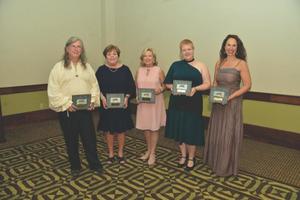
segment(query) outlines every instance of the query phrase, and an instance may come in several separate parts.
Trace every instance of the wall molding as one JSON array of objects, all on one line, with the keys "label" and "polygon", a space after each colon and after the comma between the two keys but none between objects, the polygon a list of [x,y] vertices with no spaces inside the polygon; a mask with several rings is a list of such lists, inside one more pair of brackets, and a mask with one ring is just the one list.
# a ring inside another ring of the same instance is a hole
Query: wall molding
[{"label": "wall molding", "polygon": [[[281,130],[264,127],[260,126],[247,124],[243,124],[244,128],[244,138],[249,138],[258,141],[267,143],[286,147],[300,150],[300,134],[292,132]],[[204,116],[205,128],[207,131],[209,121],[209,117]]]},{"label": "wall molding", "polygon": [[[286,147],[300,150],[300,134],[286,131],[280,130],[264,127],[254,125],[244,124],[244,137],[267,143],[278,145]],[[58,119],[57,113],[49,109],[44,110],[36,111],[6,116],[3,117],[5,130],[11,129],[16,127],[20,125],[20,124],[33,123],[48,120]],[[209,119],[209,117],[204,117],[205,127],[207,130]],[[136,105],[131,105],[133,110],[135,110]],[[93,114],[97,114],[97,110],[95,110]]]},{"label": "wall molding", "polygon": [[47,90],[47,84],[38,84],[36,85],[19,86],[11,87],[4,87],[0,88],[0,95],[5,95],[9,94],[22,93],[30,92],[41,91]]},{"label": "wall molding", "polygon": [[46,110],[42,110],[29,112],[17,114],[7,116],[3,116],[4,125],[4,129],[11,129],[16,127],[20,125],[21,124],[33,123],[38,122],[54,119],[57,119],[57,113],[49,109],[44,109]]},{"label": "wall molding", "polygon": [[[261,92],[249,91],[244,95],[243,99],[261,101],[276,103],[286,104],[295,105],[300,105],[300,96],[287,95],[279,94],[267,93]],[[9,94],[22,93],[39,91],[43,91],[47,90],[47,84],[38,84],[36,85],[20,86],[10,87],[6,87],[0,88],[0,95],[5,95]],[[209,90],[202,92],[206,95],[209,95]]]},{"label": "wall molding", "polygon": [[[0,95],[5,95],[9,94],[22,93],[39,91],[43,91],[47,90],[47,84],[37,84],[35,85],[20,86],[10,87],[1,87],[0,90]],[[0,143],[6,141],[5,136],[5,127],[4,118],[2,115],[2,110],[1,97],[0,100]]]},{"label": "wall molding", "polygon": [[[258,92],[250,91],[245,94],[244,93],[243,99],[259,101],[262,101],[272,103],[277,103],[293,105],[300,105],[300,96],[286,95],[281,94],[277,94]],[[209,90],[208,90],[204,92],[205,95],[209,95]]]},{"label": "wall molding", "polygon": [[0,100],[0,143],[3,142],[7,141],[6,140],[5,138],[4,125],[4,121],[2,116],[1,101],[1,97]]},{"label": "wall molding", "polygon": [[[253,139],[260,141],[283,146],[296,149],[300,149],[300,134],[286,131],[253,125],[248,124],[244,124],[244,133],[245,137]],[[57,114],[49,109],[30,112],[17,114],[6,116],[2,116],[1,107],[1,98],[0,100],[0,142],[5,142],[5,129],[14,128],[20,124],[36,122],[57,118]],[[251,100],[259,101],[263,101],[271,103],[277,103],[293,105],[300,105],[300,96],[283,95],[258,92],[249,92],[244,95],[244,99]],[[43,91],[47,90],[47,84],[40,84],[36,85],[22,86],[12,87],[0,88],[0,95],[5,95],[10,94],[32,92],[39,91]],[[136,109],[136,105],[132,104],[131,109],[132,113],[135,113]],[[207,128],[209,117],[204,117],[205,121],[206,127]],[[205,91],[204,94],[209,96],[209,91]]]}]

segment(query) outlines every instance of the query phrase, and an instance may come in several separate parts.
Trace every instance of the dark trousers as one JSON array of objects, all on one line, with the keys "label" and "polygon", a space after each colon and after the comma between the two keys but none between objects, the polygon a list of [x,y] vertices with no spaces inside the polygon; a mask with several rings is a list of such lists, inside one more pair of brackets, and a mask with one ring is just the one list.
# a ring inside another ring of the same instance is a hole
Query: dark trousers
[{"label": "dark trousers", "polygon": [[71,166],[71,170],[77,170],[81,169],[79,154],[79,136],[80,136],[90,169],[97,169],[102,167],[97,154],[96,143],[96,135],[91,113],[91,112],[87,111],[83,111],[69,112],[65,111],[59,113],[59,120],[61,128],[63,132],[64,138],[66,144],[66,148],[69,160]]}]

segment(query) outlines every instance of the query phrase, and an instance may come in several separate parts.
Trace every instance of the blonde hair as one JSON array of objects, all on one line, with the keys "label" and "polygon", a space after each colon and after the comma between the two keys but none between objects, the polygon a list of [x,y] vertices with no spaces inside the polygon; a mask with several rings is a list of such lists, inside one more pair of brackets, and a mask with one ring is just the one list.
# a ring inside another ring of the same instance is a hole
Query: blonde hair
[{"label": "blonde hair", "polygon": [[180,51],[179,56],[182,60],[183,58],[181,50],[182,52],[182,46],[185,45],[191,45],[193,50],[194,48],[193,42],[189,39],[185,39],[181,41],[179,45]]},{"label": "blonde hair", "polygon": [[148,51],[152,53],[153,57],[153,65],[156,66],[158,65],[156,54],[155,54],[153,49],[151,48],[145,48],[142,52],[140,58],[140,64],[141,66],[145,66],[145,64],[143,60],[143,59],[145,55],[147,51],[148,53]]},{"label": "blonde hair", "polygon": [[193,42],[189,39],[185,39],[181,41],[179,45],[181,51],[182,46],[185,45],[191,45],[194,50],[194,47]]}]

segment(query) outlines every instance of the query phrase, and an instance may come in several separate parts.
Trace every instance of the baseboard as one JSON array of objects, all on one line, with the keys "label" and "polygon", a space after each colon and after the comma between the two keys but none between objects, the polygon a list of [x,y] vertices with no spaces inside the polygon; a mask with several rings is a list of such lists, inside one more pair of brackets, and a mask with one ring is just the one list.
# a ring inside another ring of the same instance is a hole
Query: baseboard
[{"label": "baseboard", "polygon": [[244,136],[255,140],[268,143],[287,147],[300,150],[300,134],[292,132],[280,130],[264,127],[253,125],[248,124],[244,124]]},{"label": "baseboard", "polygon": [[[264,127],[253,125],[248,124],[244,124],[244,137],[267,143],[278,145],[286,147],[300,150],[300,134],[295,133],[286,131],[280,130]],[[30,123],[39,122],[47,120],[56,119],[57,117],[57,113],[48,109],[43,110],[18,114],[3,117],[4,125],[5,129],[9,129],[13,128],[22,124]],[[204,117],[205,127],[208,128],[209,117]],[[132,106],[132,111],[134,111],[136,106]],[[96,112],[98,111],[93,111]],[[131,112],[134,113],[136,112]]]},{"label": "baseboard", "polygon": [[46,110],[42,110],[36,111],[23,113],[5,116],[3,116],[3,118],[4,130],[9,129],[11,129],[23,124],[38,122],[54,119],[58,118],[57,117],[57,113],[49,109],[44,109]]},{"label": "baseboard", "polygon": [[[292,132],[281,130],[264,127],[255,125],[245,124],[244,125],[244,136],[245,138],[249,138],[254,140],[264,142],[266,143],[278,145],[286,147],[300,150],[300,134]],[[205,124],[205,128],[207,129],[209,120],[209,117],[204,117]]]}]

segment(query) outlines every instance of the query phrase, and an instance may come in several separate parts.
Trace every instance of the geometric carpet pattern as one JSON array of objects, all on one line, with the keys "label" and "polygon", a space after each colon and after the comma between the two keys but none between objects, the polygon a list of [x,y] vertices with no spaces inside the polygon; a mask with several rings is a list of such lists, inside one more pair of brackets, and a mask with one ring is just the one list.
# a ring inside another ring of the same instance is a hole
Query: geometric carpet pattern
[{"label": "geometric carpet pattern", "polygon": [[66,154],[64,141],[62,136],[57,136],[46,140],[6,149],[0,150],[0,199],[5,199],[9,200],[16,199],[53,199],[57,200],[64,199],[70,200],[87,199],[119,200],[142,199],[161,199],[165,200],[172,199],[184,200],[193,199],[218,199],[231,200],[239,199],[243,200],[250,199],[288,200],[287,199],[295,200],[300,199],[300,189],[294,186],[287,185],[282,183],[243,172],[241,172],[236,176],[227,177],[225,178],[214,175],[208,167],[204,164],[200,158],[197,158],[196,166],[193,171],[187,172],[182,169],[177,167],[178,152],[161,146],[157,150],[157,162],[152,168],[138,158],[146,149],[144,141],[127,136],[125,148],[126,164],[120,164],[116,163],[108,164],[105,161],[107,157],[106,150],[106,146],[102,136],[97,136],[97,147],[104,169],[104,173],[100,175],[92,172],[88,168],[83,150],[80,147],[80,153],[83,169],[79,177],[74,178],[70,175],[68,159]]}]

